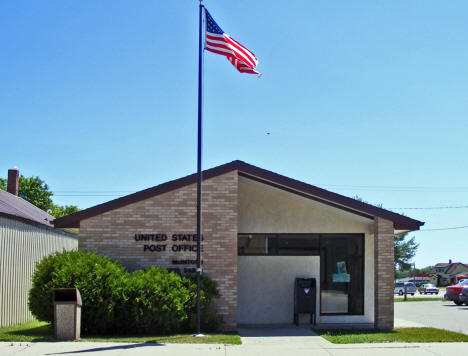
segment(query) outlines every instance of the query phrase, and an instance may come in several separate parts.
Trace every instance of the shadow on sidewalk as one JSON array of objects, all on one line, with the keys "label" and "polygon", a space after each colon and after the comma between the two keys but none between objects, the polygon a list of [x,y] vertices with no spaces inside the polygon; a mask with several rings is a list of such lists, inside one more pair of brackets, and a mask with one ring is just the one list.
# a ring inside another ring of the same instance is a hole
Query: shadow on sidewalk
[{"label": "shadow on sidewalk", "polygon": [[147,342],[149,343],[143,343],[133,344],[123,345],[104,347],[93,348],[81,350],[71,351],[66,351],[54,353],[49,353],[45,355],[53,355],[72,354],[83,353],[92,352],[107,351],[120,350],[124,350],[142,347],[151,346],[165,346],[162,344],[155,343],[151,343]]}]

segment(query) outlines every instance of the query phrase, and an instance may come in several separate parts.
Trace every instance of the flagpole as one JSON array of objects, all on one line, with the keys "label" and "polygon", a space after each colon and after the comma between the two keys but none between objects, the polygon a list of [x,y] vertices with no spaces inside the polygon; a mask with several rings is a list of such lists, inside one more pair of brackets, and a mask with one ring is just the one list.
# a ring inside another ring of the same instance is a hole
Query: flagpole
[{"label": "flagpole", "polygon": [[196,332],[196,336],[202,336],[200,326],[201,317],[200,304],[200,290],[201,268],[201,238],[202,234],[201,221],[201,212],[202,168],[202,96],[203,78],[202,74],[203,58],[203,45],[202,30],[203,10],[204,6],[200,0],[199,9],[199,53],[198,76],[198,137],[197,160],[197,296],[196,305],[197,311]]}]

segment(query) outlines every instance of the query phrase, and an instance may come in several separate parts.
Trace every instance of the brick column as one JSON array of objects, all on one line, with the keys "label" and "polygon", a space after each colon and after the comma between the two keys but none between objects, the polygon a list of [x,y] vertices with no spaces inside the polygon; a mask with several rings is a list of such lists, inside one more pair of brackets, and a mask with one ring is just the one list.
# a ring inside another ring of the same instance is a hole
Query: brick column
[{"label": "brick column", "polygon": [[394,284],[394,231],[393,222],[375,216],[374,223],[374,256],[375,274],[374,278],[375,302],[375,319],[374,328],[380,330],[392,330],[394,326],[394,298],[393,294]]}]

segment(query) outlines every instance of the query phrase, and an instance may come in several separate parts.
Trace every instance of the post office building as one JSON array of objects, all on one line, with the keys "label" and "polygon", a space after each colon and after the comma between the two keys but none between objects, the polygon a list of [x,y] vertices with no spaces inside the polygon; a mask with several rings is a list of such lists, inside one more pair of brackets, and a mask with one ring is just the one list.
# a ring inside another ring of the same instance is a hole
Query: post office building
[{"label": "post office building", "polygon": [[[393,238],[396,233],[418,230],[424,223],[405,216],[292,179],[240,161],[235,161],[203,171],[202,196],[202,272],[218,282],[221,295],[214,308],[223,316],[225,329],[232,330],[241,325],[293,324],[295,278],[315,279],[315,294],[316,322],[319,326],[334,327],[346,324],[361,327],[371,327],[384,330],[393,328],[393,288],[394,266]],[[98,205],[54,221],[56,228],[78,229],[80,249],[97,252],[120,260],[130,270],[156,266],[187,273],[193,272],[196,260],[196,174],[194,174]],[[301,323],[309,320],[299,315]]]}]

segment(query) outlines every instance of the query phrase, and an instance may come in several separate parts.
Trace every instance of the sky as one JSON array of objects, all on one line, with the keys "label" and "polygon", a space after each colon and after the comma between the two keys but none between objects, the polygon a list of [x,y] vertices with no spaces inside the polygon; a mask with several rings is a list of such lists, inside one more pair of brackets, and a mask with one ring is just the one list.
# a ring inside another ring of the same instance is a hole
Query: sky
[{"label": "sky", "polygon": [[[436,230],[432,229],[468,226],[468,26],[466,1],[346,1],[292,0],[222,1],[208,0],[204,3],[220,27],[257,55],[261,77],[238,73],[225,57],[208,52],[204,53],[203,164],[204,170],[237,159],[350,197],[354,196],[425,222],[421,231],[410,233],[420,245],[414,261],[418,268],[450,260],[468,263],[466,244],[468,228]],[[54,203],[78,205],[82,209],[196,172],[198,31],[198,0],[80,1],[51,0],[38,2],[0,1],[0,117],[2,137],[0,144],[0,177],[6,177],[8,169],[17,166],[23,176],[40,176],[54,192]]]}]

